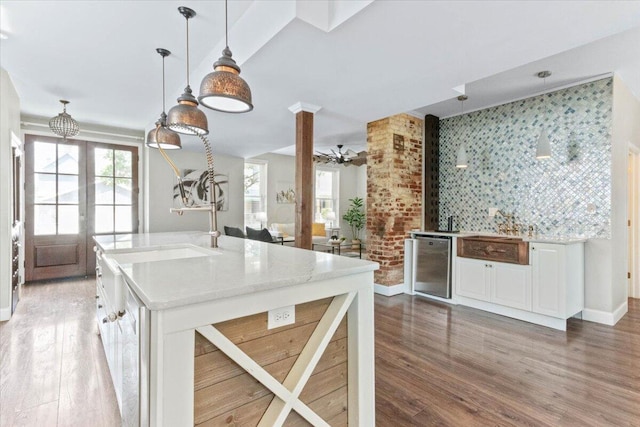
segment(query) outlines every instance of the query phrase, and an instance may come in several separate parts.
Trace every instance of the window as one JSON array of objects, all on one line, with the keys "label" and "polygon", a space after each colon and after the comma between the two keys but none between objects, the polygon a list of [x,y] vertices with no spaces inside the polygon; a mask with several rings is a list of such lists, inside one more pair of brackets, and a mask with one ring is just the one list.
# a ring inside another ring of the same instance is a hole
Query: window
[{"label": "window", "polygon": [[48,235],[78,234],[80,218],[79,199],[79,147],[75,145],[35,141],[33,145],[33,174],[34,190],[33,194],[34,232],[35,236]]},{"label": "window", "polygon": [[95,230],[95,234],[116,233],[131,233],[134,229],[134,202],[137,195],[134,195],[134,171],[133,164],[134,152],[128,148],[122,147],[118,149],[107,146],[99,146],[94,148],[93,181]]},{"label": "window", "polygon": [[316,168],[315,179],[315,199],[314,222],[324,223],[331,227],[336,226],[339,209],[339,170]]},{"label": "window", "polygon": [[245,163],[244,170],[244,217],[245,227],[258,228],[262,228],[267,227],[267,214],[266,192],[267,180],[267,164],[264,162],[258,162],[254,161]]}]

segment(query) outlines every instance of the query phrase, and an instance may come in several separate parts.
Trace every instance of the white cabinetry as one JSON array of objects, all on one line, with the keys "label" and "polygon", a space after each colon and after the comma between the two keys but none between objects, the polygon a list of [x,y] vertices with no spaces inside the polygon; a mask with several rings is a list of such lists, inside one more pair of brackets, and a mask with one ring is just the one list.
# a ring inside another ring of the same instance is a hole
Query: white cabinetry
[{"label": "white cabinetry", "polygon": [[122,342],[122,331],[119,322],[118,310],[113,300],[115,296],[116,278],[113,272],[102,257],[100,252],[96,252],[96,317],[102,342],[113,383],[119,408],[121,408],[122,361],[122,354],[121,350]]},{"label": "white cabinetry", "polygon": [[566,319],[581,311],[584,307],[584,267],[583,244],[566,245],[542,243],[530,243],[530,257],[532,268],[532,311],[544,315]]},{"label": "white cabinetry", "polygon": [[479,260],[458,257],[456,263],[456,274],[457,294],[467,297],[486,301],[490,301],[490,291],[491,281],[489,271],[487,267],[488,262]]},{"label": "white cabinetry", "polygon": [[526,265],[492,262],[458,257],[456,272],[457,294],[463,296],[515,308],[526,310],[531,310],[531,282],[530,267]]},{"label": "white cabinetry", "polygon": [[566,320],[584,309],[584,242],[558,243],[549,243],[529,242],[529,255],[530,265],[522,265],[456,257],[455,264],[455,286],[457,303],[566,331]]}]

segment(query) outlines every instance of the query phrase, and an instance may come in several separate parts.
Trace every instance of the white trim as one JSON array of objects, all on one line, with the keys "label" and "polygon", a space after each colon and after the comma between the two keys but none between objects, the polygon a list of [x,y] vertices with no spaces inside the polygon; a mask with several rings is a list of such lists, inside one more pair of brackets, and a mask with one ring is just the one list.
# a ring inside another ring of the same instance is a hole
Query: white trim
[{"label": "white trim", "polygon": [[388,297],[406,293],[406,289],[405,284],[401,284],[388,286],[376,284],[374,282],[374,293],[386,296]]},{"label": "white trim", "polygon": [[566,319],[558,318],[531,312],[488,302],[460,296],[457,296],[458,303],[462,305],[490,312],[496,314],[532,323],[563,331],[566,331]]},{"label": "white trim", "polygon": [[[80,133],[72,139],[88,140],[100,142],[105,142],[105,137],[115,138],[113,141],[134,143],[139,145],[145,142],[145,131],[141,130],[121,128],[108,126],[87,124],[80,123]],[[22,115],[20,124],[23,133],[36,134],[46,136],[59,137],[51,133],[48,123],[48,119],[38,116]]]},{"label": "white trim", "polygon": [[10,320],[11,316],[11,306],[4,308],[0,308],[0,321],[5,321]]},{"label": "white trim", "polygon": [[612,326],[616,324],[628,311],[628,301],[625,301],[616,309],[612,312],[608,312],[599,310],[585,308],[582,312],[582,320],[584,320],[607,325]]},{"label": "white trim", "polygon": [[626,299],[613,313],[613,325],[615,325],[628,311],[628,302]]},{"label": "white trim", "polygon": [[287,108],[293,113],[296,114],[302,111],[309,112],[314,114],[321,110],[322,108],[323,107],[319,106],[313,104],[301,102],[298,102]]},{"label": "white trim", "polygon": [[299,396],[355,297],[356,291],[345,294],[339,295],[334,298],[285,379],[282,383],[275,378],[231,341],[222,334],[212,325],[196,328],[199,333],[213,344],[252,376],[276,395],[267,409],[258,425],[263,426],[282,425],[291,411],[294,410],[309,422],[316,426],[328,426],[328,424],[306,405],[300,401]]}]

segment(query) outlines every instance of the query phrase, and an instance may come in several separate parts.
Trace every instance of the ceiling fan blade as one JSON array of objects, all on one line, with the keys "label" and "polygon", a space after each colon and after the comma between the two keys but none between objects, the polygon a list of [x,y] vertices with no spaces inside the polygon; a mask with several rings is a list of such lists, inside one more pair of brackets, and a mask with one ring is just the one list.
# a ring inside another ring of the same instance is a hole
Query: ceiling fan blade
[{"label": "ceiling fan blade", "polygon": [[345,157],[352,158],[359,156],[357,155],[359,154],[350,149],[347,149],[345,153],[344,152]]},{"label": "ceiling fan blade", "polygon": [[358,157],[351,159],[351,160],[349,164],[353,164],[355,166],[360,166],[366,164],[367,160],[366,157]]}]

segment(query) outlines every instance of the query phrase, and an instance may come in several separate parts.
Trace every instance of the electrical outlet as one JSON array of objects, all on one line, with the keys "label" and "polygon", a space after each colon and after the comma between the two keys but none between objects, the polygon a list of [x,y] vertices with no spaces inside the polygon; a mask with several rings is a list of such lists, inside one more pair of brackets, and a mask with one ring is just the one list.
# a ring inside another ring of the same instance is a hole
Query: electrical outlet
[{"label": "electrical outlet", "polygon": [[488,216],[491,217],[495,217],[496,214],[498,210],[498,208],[490,207],[488,210]]},{"label": "electrical outlet", "polygon": [[295,306],[288,306],[268,311],[268,329],[272,329],[283,326],[295,323]]}]

